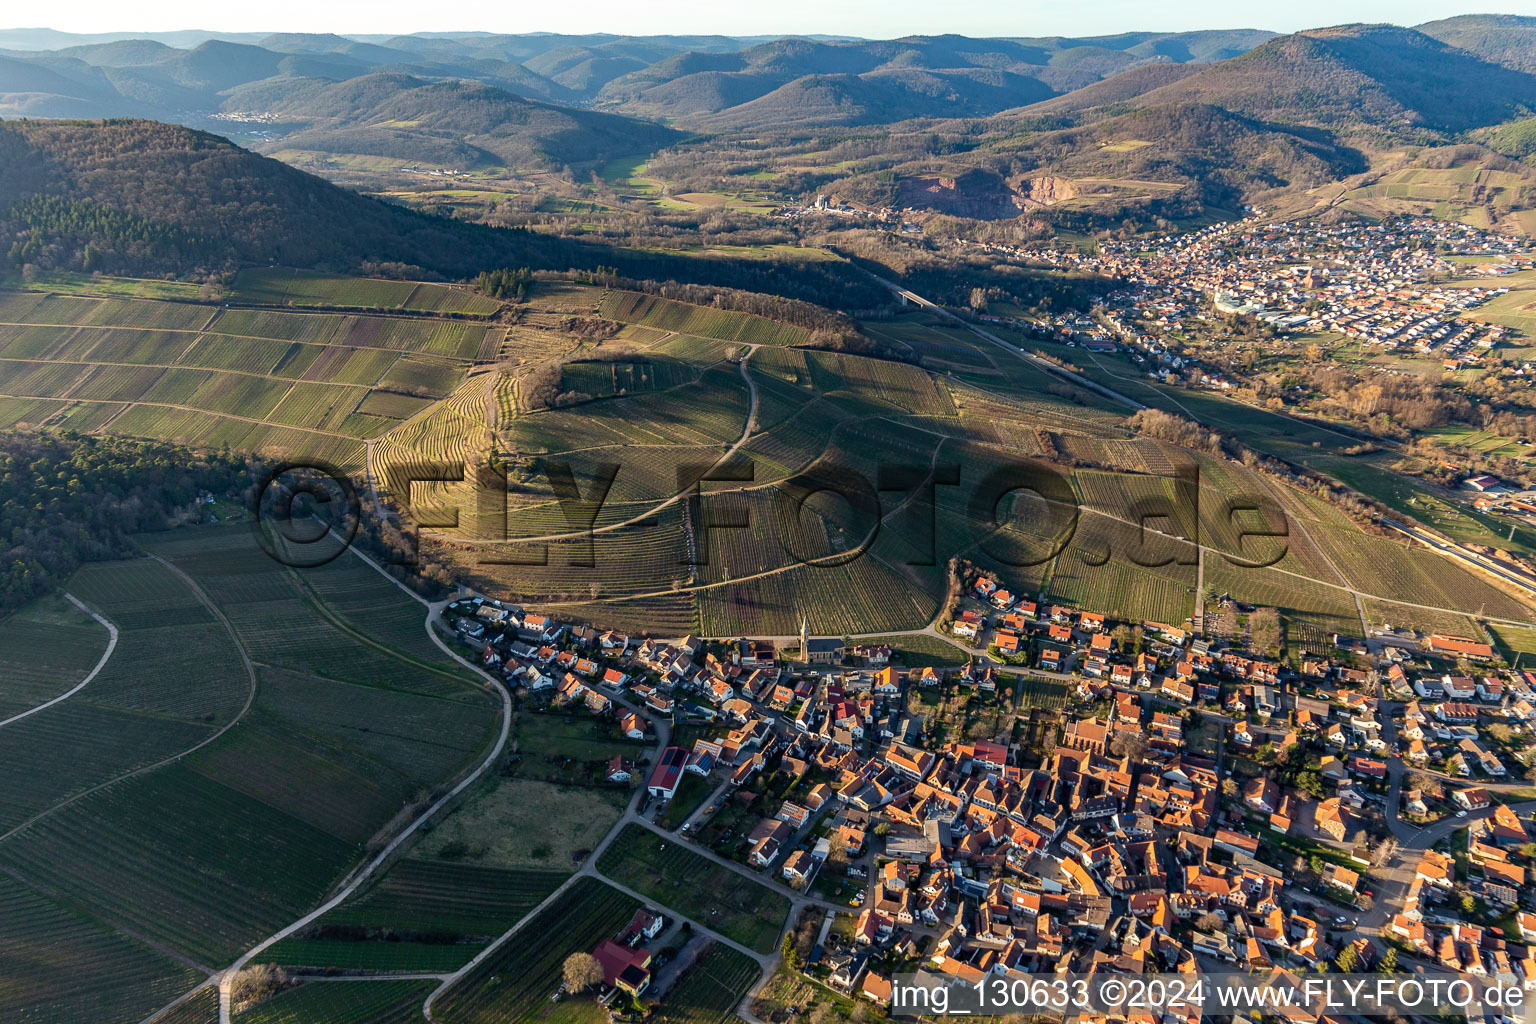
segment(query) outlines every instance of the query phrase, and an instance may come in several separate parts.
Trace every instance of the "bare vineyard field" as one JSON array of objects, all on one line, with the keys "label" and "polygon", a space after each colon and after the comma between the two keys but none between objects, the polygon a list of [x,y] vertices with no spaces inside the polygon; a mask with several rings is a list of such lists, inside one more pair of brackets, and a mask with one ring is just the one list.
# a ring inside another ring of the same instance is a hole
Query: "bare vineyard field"
[{"label": "bare vineyard field", "polygon": [[141,1014],[151,1012],[201,980],[199,973],[151,947],[111,931],[8,877],[0,877],[0,946],[8,966],[4,984],[0,984],[0,1018],[44,1024],[123,1020],[123,1008],[139,1007]]},{"label": "bare vineyard field", "polygon": [[565,956],[574,951],[588,951],[620,929],[638,908],[636,901],[596,879],[581,878],[557,902],[530,921],[472,971],[460,979],[433,1004],[434,1016],[445,1024],[499,1024],[508,1020],[557,1022],[561,1024],[592,1024],[605,1016],[593,1002],[571,999],[551,1003],[550,997],[560,985],[560,969]]},{"label": "bare vineyard field", "polygon": [[205,987],[190,997],[165,1012],[153,1018],[150,1024],[218,1024],[219,1015],[218,994],[214,987]]},{"label": "bare vineyard field", "polygon": [[70,689],[90,671],[106,648],[108,637],[106,630],[61,597],[55,596],[35,603],[10,616],[0,626],[0,719],[4,719],[45,702]]},{"label": "bare vineyard field", "polygon": [[921,627],[931,620],[938,607],[935,598],[874,558],[864,557],[839,567],[798,566],[762,578],[698,590],[699,628],[706,636],[771,635],[796,635],[802,615],[809,618],[813,631],[824,634],[872,633]]}]

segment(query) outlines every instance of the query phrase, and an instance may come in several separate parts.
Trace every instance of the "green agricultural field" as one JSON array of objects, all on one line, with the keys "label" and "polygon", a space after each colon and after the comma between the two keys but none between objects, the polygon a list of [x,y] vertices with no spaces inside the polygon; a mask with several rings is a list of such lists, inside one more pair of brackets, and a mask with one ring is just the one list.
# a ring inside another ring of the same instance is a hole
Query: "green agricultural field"
[{"label": "green agricultural field", "polygon": [[1447,498],[1425,485],[1371,463],[1354,459],[1321,460],[1315,467],[1377,501],[1457,541],[1500,548],[1527,555],[1536,552],[1536,532],[1521,524],[1500,521]]},{"label": "green agricultural field", "polygon": [[1485,629],[1496,647],[1509,663],[1518,668],[1536,668],[1536,630],[1498,624],[1489,624]]},{"label": "green agricultural field", "polygon": [[433,832],[418,845],[419,856],[453,863],[502,868],[569,871],[579,864],[617,821],[631,796],[627,790],[604,787],[562,785],[529,779],[492,776],[475,787],[468,799],[434,827]]},{"label": "green agricultural field", "polygon": [[116,932],[10,878],[0,876],[0,945],[6,965],[0,985],[0,1020],[66,1024],[84,1021],[137,1020],[151,1013],[202,980],[200,973],[147,945]]},{"label": "green agricultural field", "polygon": [[666,994],[660,1011],[668,1021],[684,1024],[726,1024],[734,1019],[735,1008],[761,973],[757,963],[743,954],[716,942],[683,976]]},{"label": "green agricultural field", "polygon": [[602,785],[606,763],[616,756],[637,762],[646,759],[652,750],[648,743],[624,737],[619,730],[617,719],[611,716],[596,717],[579,708],[564,710],[556,709],[549,713],[521,712],[515,716],[511,742],[523,759],[516,769],[517,778],[588,785]]},{"label": "green agricultural field", "polygon": [[162,280],[75,273],[60,271],[41,271],[30,281],[22,281],[19,277],[0,280],[0,287],[44,293],[109,297],[197,300],[218,297],[217,290],[201,284]]},{"label": "green agricultural field", "polygon": [[1440,612],[1388,601],[1366,600],[1365,605],[1368,620],[1372,626],[1390,625],[1396,629],[1409,628],[1425,633],[1442,633],[1456,636],[1477,637],[1481,631],[1475,622],[1466,615],[1453,612]]},{"label": "green agricultural field", "polygon": [[686,821],[703,803],[713,791],[715,785],[704,777],[690,772],[685,774],[677,790],[658,820],[658,824],[667,829],[675,829]]},{"label": "green agricultural field", "polygon": [[551,1024],[600,1024],[608,1018],[590,997],[568,996],[555,1003],[550,1000],[561,985],[561,966],[566,956],[575,951],[591,952],[603,939],[613,937],[630,919],[640,904],[621,892],[593,878],[578,878],[554,904],[524,924],[473,970],[447,989],[433,1004],[433,1016],[443,1024],[503,1024],[507,1021],[544,1022]]},{"label": "green agricultural field", "polygon": [[235,1024],[416,1024],[425,1020],[420,1007],[437,984],[433,981],[382,980],[309,981],[282,992],[271,999],[234,1017]]},{"label": "green agricultural field", "polygon": [[[70,892],[73,905],[201,962],[222,962],[315,904],[363,855],[369,841],[433,785],[451,778],[482,754],[497,725],[495,703],[478,682],[395,655],[386,640],[366,638],[331,625],[291,572],[262,553],[245,530],[203,527],[144,539],[190,575],[231,621],[235,636],[161,563],[143,560],[87,566],[70,586],[124,629],[120,647],[97,681],[73,699],[0,731],[0,757],[7,758],[4,813],[12,824],[29,815],[32,822],[0,838],[0,864],[50,890]],[[266,661],[253,699],[240,650]],[[283,621],[302,622],[309,646],[301,643]],[[129,777],[123,774],[158,760],[159,766]],[[106,784],[60,806],[69,794]],[[383,592],[396,589],[378,575]]]},{"label": "green agricultural field", "polygon": [[766,953],[775,950],[789,910],[789,900],[736,871],[716,865],[691,851],[686,843],[659,836],[639,825],[627,825],[599,859],[598,871],[748,947]]},{"label": "green agricultural field", "polygon": [[455,313],[485,316],[500,308],[500,302],[470,292],[438,285],[356,278],[279,268],[243,270],[237,277],[229,298],[234,302],[264,305],[350,309],[409,310],[431,313]]},{"label": "green agricultural field", "polygon": [[970,655],[966,650],[949,641],[927,634],[909,634],[911,635],[860,636],[859,644],[884,644],[891,647],[893,661],[899,661],[911,669],[929,666],[953,666],[965,664]]}]

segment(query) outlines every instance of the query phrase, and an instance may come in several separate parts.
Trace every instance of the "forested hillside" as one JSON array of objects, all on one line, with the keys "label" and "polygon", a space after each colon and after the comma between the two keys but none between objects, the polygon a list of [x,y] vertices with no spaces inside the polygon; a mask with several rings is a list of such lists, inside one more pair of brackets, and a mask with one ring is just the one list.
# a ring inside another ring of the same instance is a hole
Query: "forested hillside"
[{"label": "forested hillside", "polygon": [[257,264],[467,278],[494,267],[521,266],[559,270],[605,270],[639,280],[672,280],[770,293],[841,308],[870,308],[888,301],[887,293],[853,268],[832,260],[699,258],[562,239],[527,231],[493,228],[424,214],[354,193],[203,132],[155,122],[115,120],[0,123],[0,229],[11,242],[1,253],[13,267],[199,277]]},{"label": "forested hillside", "polygon": [[103,436],[62,437],[58,434],[0,433],[0,535],[6,545],[0,555],[0,614],[4,614],[49,591],[74,572],[83,561],[122,557],[132,552],[129,535],[164,526],[172,515],[188,513],[201,492],[220,494],[242,490],[249,481],[245,456],[197,454],[176,445]]},{"label": "forested hillside", "polygon": [[1475,54],[1484,59],[1526,72],[1536,73],[1536,17],[1502,14],[1498,15],[1466,15],[1418,25],[1418,30],[1443,42]]},{"label": "forested hillside", "polygon": [[1213,103],[1233,112],[1291,124],[1345,129],[1368,127],[1397,132],[1424,131],[1446,133],[1497,123],[1536,107],[1536,76],[1491,63],[1409,28],[1358,25],[1308,31],[1270,41],[1239,57],[1212,66],[1142,97],[1149,105],[1188,101]]}]

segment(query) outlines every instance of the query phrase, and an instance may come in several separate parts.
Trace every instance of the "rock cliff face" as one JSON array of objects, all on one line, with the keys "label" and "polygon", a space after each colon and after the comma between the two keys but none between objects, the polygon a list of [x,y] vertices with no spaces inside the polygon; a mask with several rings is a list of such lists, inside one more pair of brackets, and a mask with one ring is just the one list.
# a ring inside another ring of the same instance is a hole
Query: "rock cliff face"
[{"label": "rock cliff face", "polygon": [[900,207],[977,219],[1003,219],[1016,217],[1023,211],[1045,208],[1077,196],[1078,192],[1070,179],[1046,175],[1031,177],[1019,176],[1007,180],[992,172],[975,170],[956,177],[942,176],[903,179],[898,185],[897,203]]},{"label": "rock cliff face", "polygon": [[1079,194],[1071,179],[1047,175],[1036,177],[1010,180],[1010,184],[1016,198],[1015,202],[1023,209],[1032,209],[1051,206],[1075,197]]}]

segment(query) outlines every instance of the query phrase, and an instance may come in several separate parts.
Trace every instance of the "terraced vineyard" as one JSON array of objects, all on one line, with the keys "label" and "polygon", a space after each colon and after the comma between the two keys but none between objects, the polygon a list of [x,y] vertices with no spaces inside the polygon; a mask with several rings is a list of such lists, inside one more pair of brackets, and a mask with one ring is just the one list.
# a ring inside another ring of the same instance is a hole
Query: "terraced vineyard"
[{"label": "terraced vineyard", "polygon": [[[481,351],[499,349],[502,331],[473,321],[228,308],[195,303],[0,292],[0,425],[30,424],[173,440],[188,444],[317,457],[345,467],[361,464],[361,440],[378,436],[452,390]],[[313,304],[324,305],[328,294],[383,297],[402,288],[452,308],[459,294],[479,309],[486,300],[439,287],[449,297],[433,299],[434,287],[327,278]]]},{"label": "terraced vineyard", "polygon": [[688,364],[671,360],[655,360],[646,362],[578,362],[566,364],[563,368],[562,387],[566,390],[585,394],[595,397],[606,397],[655,390],[663,390],[693,381],[695,372]]},{"label": "terraced vineyard", "polygon": [[754,316],[680,302],[642,293],[612,290],[604,293],[598,308],[599,314],[608,319],[697,337],[764,345],[806,345],[812,342],[811,331]]},{"label": "terraced vineyard", "polygon": [[501,305],[498,301],[461,289],[432,284],[364,279],[282,268],[244,270],[237,277],[231,297],[234,301],[267,305],[410,310],[434,313],[458,313],[484,316],[495,312]]}]

